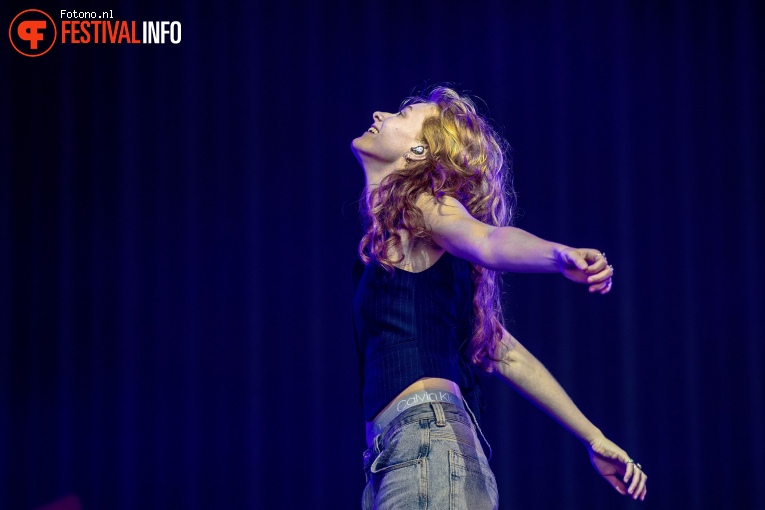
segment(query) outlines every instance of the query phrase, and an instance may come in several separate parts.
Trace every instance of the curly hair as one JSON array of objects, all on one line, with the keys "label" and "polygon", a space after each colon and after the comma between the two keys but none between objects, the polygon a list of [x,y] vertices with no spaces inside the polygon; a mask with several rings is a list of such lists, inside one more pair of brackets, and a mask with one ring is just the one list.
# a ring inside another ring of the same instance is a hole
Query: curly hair
[{"label": "curly hair", "polygon": [[[389,174],[375,188],[368,190],[367,200],[361,200],[365,232],[359,244],[359,254],[365,264],[374,260],[390,272],[394,271],[394,264],[401,262],[403,254],[395,261],[389,256],[401,242],[401,232],[405,230],[412,241],[432,242],[432,235],[425,223],[423,213],[416,204],[417,198],[426,193],[440,203],[448,196],[458,200],[474,218],[494,226],[508,225],[512,221],[515,198],[511,180],[511,159],[509,146],[477,111],[473,100],[446,87],[435,87],[428,94],[408,98],[403,104],[428,103],[436,107],[437,113],[425,119],[422,128],[421,143],[428,148],[427,157],[421,161],[411,161],[404,167]],[[470,361],[487,372],[492,370],[489,360],[494,358],[494,348],[502,337],[501,281],[499,273],[471,263],[471,278],[474,290],[472,335],[466,350]]]}]

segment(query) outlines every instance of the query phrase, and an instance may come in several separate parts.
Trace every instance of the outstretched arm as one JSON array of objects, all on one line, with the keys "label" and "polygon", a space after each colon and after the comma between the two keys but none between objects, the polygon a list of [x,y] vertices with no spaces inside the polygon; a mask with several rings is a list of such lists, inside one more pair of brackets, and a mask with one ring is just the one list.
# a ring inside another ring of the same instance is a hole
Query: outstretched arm
[{"label": "outstretched arm", "polygon": [[495,375],[538,406],[562,425],[587,446],[593,467],[622,495],[630,494],[633,498],[643,500],[646,494],[646,474],[636,467],[624,450],[606,438],[601,431],[590,422],[578,408],[546,368],[507,331],[503,329],[503,338],[495,353],[492,363]]},{"label": "outstretched arm", "polygon": [[497,227],[486,224],[472,217],[459,200],[446,196],[440,204],[431,196],[424,194],[418,198],[417,205],[423,212],[426,222],[432,231],[434,240],[444,249],[457,256],[493,270],[515,272],[559,272],[571,280],[589,285],[590,292],[606,293],[610,291],[613,270],[599,250],[589,249],[576,249],[557,243],[546,241],[516,227]]}]

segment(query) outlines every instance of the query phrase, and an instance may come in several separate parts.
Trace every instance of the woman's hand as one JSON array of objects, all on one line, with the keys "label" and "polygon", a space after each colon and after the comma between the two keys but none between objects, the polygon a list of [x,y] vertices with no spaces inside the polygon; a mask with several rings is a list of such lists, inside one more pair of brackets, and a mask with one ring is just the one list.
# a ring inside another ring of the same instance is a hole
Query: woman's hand
[{"label": "woman's hand", "polygon": [[591,249],[581,249],[565,248],[559,252],[556,261],[559,271],[567,278],[578,283],[585,283],[589,285],[589,291],[605,294],[611,290],[612,286],[613,267],[609,265],[604,255],[597,250]]},{"label": "woman's hand", "polygon": [[604,437],[592,441],[588,447],[590,454],[591,463],[597,472],[622,495],[631,495],[633,499],[644,500],[647,492],[646,480],[647,476],[629,457],[626,452]]}]

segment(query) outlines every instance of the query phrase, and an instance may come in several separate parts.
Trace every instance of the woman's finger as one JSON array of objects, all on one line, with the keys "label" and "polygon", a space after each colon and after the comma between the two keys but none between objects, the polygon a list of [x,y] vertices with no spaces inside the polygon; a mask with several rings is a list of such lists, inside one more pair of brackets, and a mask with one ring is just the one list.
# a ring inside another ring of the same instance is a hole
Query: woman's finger
[{"label": "woman's finger", "polygon": [[621,482],[616,475],[606,477],[607,480],[617,492],[622,495],[627,495],[626,489],[626,485]]},{"label": "woman's finger", "polygon": [[613,280],[609,279],[606,284],[600,291],[601,295],[607,294],[607,293],[611,291],[612,285],[612,281]]},{"label": "woman's finger", "polygon": [[588,268],[588,263],[585,256],[583,256],[576,250],[570,250],[563,253],[564,254],[566,262],[574,266],[583,271],[586,271]]},{"label": "woman's finger", "polygon": [[647,475],[641,471],[639,473],[639,482],[633,494],[634,499],[642,498],[645,491]]},{"label": "woman's finger", "polygon": [[587,267],[587,273],[596,273],[601,271],[608,266],[606,259],[600,257],[597,259]]},{"label": "woman's finger", "polygon": [[642,473],[637,469],[633,467],[633,472],[629,488],[628,488],[627,492],[635,497],[636,493],[636,489],[639,484],[641,477]]},{"label": "woman's finger", "polygon": [[607,266],[602,270],[595,274],[588,276],[587,281],[588,284],[592,284],[604,282],[604,281],[613,276],[613,269],[611,266]]},{"label": "woman's finger", "polygon": [[595,292],[599,292],[604,293],[609,291],[610,289],[610,284],[611,286],[610,280],[607,280],[607,281],[593,285],[592,284],[589,288],[589,292],[593,293]]},{"label": "woman's finger", "polygon": [[626,484],[632,475],[634,470],[634,467],[632,462],[627,462],[626,464],[626,468],[625,473],[623,478],[623,482]]}]

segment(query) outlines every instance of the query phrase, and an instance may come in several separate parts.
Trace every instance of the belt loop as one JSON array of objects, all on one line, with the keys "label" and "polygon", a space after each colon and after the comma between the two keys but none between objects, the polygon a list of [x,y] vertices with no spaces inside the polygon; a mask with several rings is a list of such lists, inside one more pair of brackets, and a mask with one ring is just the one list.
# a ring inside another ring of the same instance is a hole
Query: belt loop
[{"label": "belt loop", "polygon": [[446,427],[446,422],[445,415],[442,407],[440,403],[436,402],[431,402],[431,406],[435,414],[436,420],[436,426],[441,427]]}]

